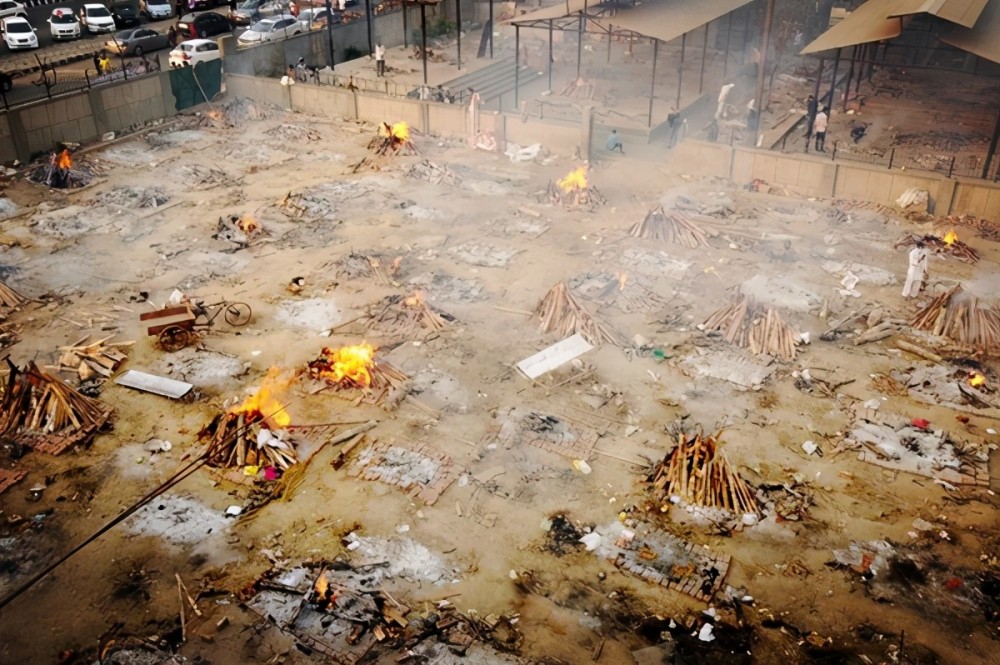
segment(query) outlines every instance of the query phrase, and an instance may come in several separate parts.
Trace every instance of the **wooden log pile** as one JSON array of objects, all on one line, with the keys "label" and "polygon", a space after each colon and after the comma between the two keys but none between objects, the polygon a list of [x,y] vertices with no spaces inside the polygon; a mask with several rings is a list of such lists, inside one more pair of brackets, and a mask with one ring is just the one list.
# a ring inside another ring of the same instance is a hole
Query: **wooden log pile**
[{"label": "wooden log pile", "polygon": [[379,129],[378,135],[369,142],[368,149],[373,151],[376,155],[385,156],[418,155],[419,153],[409,136],[409,129],[404,122],[391,125],[386,122],[382,122]]},{"label": "wooden log pile", "polygon": [[0,281],[0,307],[8,309],[15,309],[28,300],[22,295],[4,283]]},{"label": "wooden log pile", "polygon": [[329,386],[340,390],[367,389],[384,391],[407,382],[409,377],[388,363],[375,361],[374,357],[375,349],[366,343],[357,347],[323,348],[317,358],[307,364],[307,372],[312,378],[323,381]]},{"label": "wooden log pile", "polygon": [[108,342],[113,336],[107,337],[91,342],[88,335],[71,345],[58,347],[60,354],[57,365],[60,370],[76,371],[81,381],[86,381],[98,375],[108,379],[127,357],[123,350],[133,345],[134,341],[116,342]]},{"label": "wooden log pile", "polygon": [[[0,401],[0,438],[20,439],[24,435],[33,447],[54,454],[59,454],[69,447],[89,440],[106,424],[113,412],[112,407],[100,401],[81,394],[62,381],[40,370],[32,361],[23,372],[7,359],[10,373]],[[51,437],[51,445],[45,440]]]},{"label": "wooden log pile", "polygon": [[741,294],[737,299],[716,311],[704,322],[703,328],[706,332],[721,331],[728,343],[747,349],[758,355],[768,354],[786,361],[794,360],[797,352],[797,345],[801,343],[801,336],[791,325],[785,322],[776,310],[764,307],[747,296]]},{"label": "wooden log pile", "polygon": [[416,291],[407,297],[396,295],[388,296],[382,301],[383,307],[376,313],[367,315],[364,320],[366,327],[394,332],[399,334],[412,333],[422,329],[433,332],[439,332],[449,328],[456,318],[429,305],[420,291]]},{"label": "wooden log pile", "polygon": [[607,201],[596,187],[589,185],[581,187],[575,187],[567,191],[557,185],[557,183],[550,181],[547,190],[547,195],[550,202],[556,204],[566,206],[583,206],[592,208],[598,206],[606,205]]},{"label": "wooden log pile", "polygon": [[926,246],[937,254],[952,256],[970,264],[976,264],[980,258],[976,250],[957,238],[950,243],[944,238],[929,234],[919,235],[907,233],[894,243],[895,248],[914,246],[919,241],[923,242]]},{"label": "wooden log pile", "polygon": [[672,211],[668,212],[661,206],[657,206],[648,212],[643,221],[632,226],[629,231],[630,235],[636,237],[659,240],[692,248],[705,247],[709,246],[705,232],[699,227],[679,213]]},{"label": "wooden log pile", "polygon": [[245,466],[272,466],[285,470],[297,462],[293,444],[272,434],[266,426],[264,414],[254,410],[246,411],[228,410],[217,415],[198,434],[199,439],[209,444],[207,465],[217,468],[241,468]]},{"label": "wooden log pile", "polygon": [[996,305],[982,306],[977,298],[970,296],[963,296],[961,286],[957,285],[948,291],[939,295],[914,315],[911,324],[914,328],[953,340],[962,344],[974,346],[984,350],[995,350],[1000,348],[1000,309]]},{"label": "wooden log pile", "polygon": [[536,309],[535,314],[540,322],[539,330],[544,333],[553,333],[562,338],[578,333],[591,344],[596,345],[609,343],[624,347],[626,345],[621,334],[598,320],[575,298],[566,282],[559,282],[549,290]]},{"label": "wooden log pile", "polygon": [[956,226],[972,229],[982,238],[998,242],[1000,242],[1000,225],[995,222],[969,214],[951,215],[937,219],[934,223],[942,228],[945,227],[952,228]]},{"label": "wooden log pile", "polygon": [[407,172],[408,177],[421,180],[427,181],[433,184],[437,184],[444,183],[450,185],[457,185],[462,182],[462,178],[447,166],[438,164],[430,160],[424,159],[420,163],[412,165]]},{"label": "wooden log pile", "polygon": [[677,435],[677,445],[654,468],[648,478],[657,502],[662,506],[669,506],[670,498],[676,496],[688,504],[723,509],[736,514],[759,514],[760,508],[755,494],[732,468],[720,448],[720,435],[706,435],[700,432],[691,437],[683,432]]}]

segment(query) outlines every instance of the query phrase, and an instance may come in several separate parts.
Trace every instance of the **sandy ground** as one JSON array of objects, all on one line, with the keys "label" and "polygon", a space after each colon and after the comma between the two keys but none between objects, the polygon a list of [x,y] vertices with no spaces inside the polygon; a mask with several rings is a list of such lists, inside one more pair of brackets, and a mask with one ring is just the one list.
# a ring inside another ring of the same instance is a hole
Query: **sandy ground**
[{"label": "sandy ground", "polygon": [[[877,392],[869,376],[926,364],[884,342],[818,341],[829,320],[874,306],[903,319],[915,308],[899,296],[907,251],[891,247],[901,233],[919,227],[877,210],[749,192],[723,180],[693,181],[652,148],[596,159],[590,176],[609,203],[586,212],[554,205],[537,194],[579,164],[557,154],[518,164],[450,142],[417,136],[419,156],[386,158],[353,174],[350,166],[365,157],[374,127],[262,109],[264,117],[231,127],[192,117],[86,155],[83,161],[104,171],[91,187],[64,194],[18,180],[5,193],[26,214],[3,224],[3,279],[26,294],[56,298],[13,315],[22,340],[8,351],[15,362],[53,363],[56,347],[101,331],[100,314],[114,320],[118,339],[136,340],[125,366],[194,382],[200,398],[185,404],[107,384],[100,398],[116,408],[115,432],[99,436],[90,448],[52,458],[34,452],[15,463],[29,476],[0,497],[3,512],[0,593],[5,594],[156,486],[199,448],[194,435],[228,401],[258,384],[269,367],[298,370],[324,347],[371,341],[385,358],[415,378],[423,408],[405,402],[397,413],[293,385],[282,397],[295,424],[380,420],[367,439],[427,446],[447,455],[461,477],[430,507],[383,483],[359,480],[329,466],[336,450],[321,449],[291,499],[272,502],[247,520],[222,515],[244,495],[202,469],[90,546],[0,612],[0,663],[52,663],[62,651],[87,652],[103,634],[179,639],[175,572],[204,597],[181,654],[213,663],[321,663],[239,605],[236,595],[278,561],[297,562],[349,557],[343,538],[350,533],[422,545],[414,573],[392,580],[392,591],[414,605],[447,596],[462,610],[519,612],[525,663],[631,663],[630,653],[670,639],[683,662],[992,663],[998,622],[978,584],[1000,566],[995,495],[966,489],[950,492],[930,479],[864,464],[842,447],[851,402],[879,399],[884,411],[924,418],[964,440],[989,443],[996,412],[957,422],[955,411]],[[751,485],[793,485],[815,502],[799,522],[770,519],[729,533],[679,510],[646,512],[645,469],[671,447],[664,428],[681,417],[689,427],[722,428],[728,458]],[[631,506],[633,518],[734,558],[725,583],[751,599],[734,606],[717,598],[720,640],[702,643],[677,625],[688,625],[707,605],[632,577],[577,546],[560,556],[546,545],[545,520],[559,513],[587,526],[614,523]],[[641,334],[664,358],[606,345],[531,383],[512,365],[557,340],[540,333],[529,313],[556,282],[600,272],[626,273],[641,297],[629,307],[601,306],[599,315],[627,339]],[[794,363],[767,365],[770,377],[750,388],[699,374],[707,362],[726,368],[733,350],[695,328],[740,284],[770,304],[813,339]],[[242,330],[220,325],[194,349],[166,355],[138,324],[140,290],[161,305],[175,288],[209,301],[224,298],[251,303],[255,319]],[[490,431],[511,408],[544,412],[599,435],[586,476],[568,458],[532,446],[496,444]],[[660,198],[676,206],[678,192],[701,205],[728,208],[709,247],[698,250],[631,237],[627,232]],[[921,578],[890,577],[877,594],[854,572],[831,565],[834,550],[878,538],[933,564]],[[386,333],[349,322],[385,296],[416,290],[456,321],[443,332]],[[958,230],[984,257],[977,266],[934,258],[929,292],[963,279],[995,293],[997,246]],[[253,213],[267,233],[240,252],[213,236],[220,215]],[[350,253],[403,258],[392,283],[342,270]],[[842,386],[835,398],[807,395],[794,388],[791,371],[803,368]],[[424,158],[451,169],[462,182],[436,185],[405,174]],[[837,294],[845,262],[872,267],[856,298]],[[289,218],[276,202],[291,191],[315,207],[302,218]],[[168,199],[157,208],[138,208],[126,191],[157,189]],[[173,442],[169,453],[151,454],[144,444],[152,438]],[[826,456],[806,455],[800,446],[807,438],[821,444]],[[530,592],[510,579],[512,570],[535,579]],[[39,502],[29,502],[27,489],[48,484]],[[301,294],[285,290],[297,275],[306,278]],[[916,517],[936,525],[933,531],[914,531]]]}]

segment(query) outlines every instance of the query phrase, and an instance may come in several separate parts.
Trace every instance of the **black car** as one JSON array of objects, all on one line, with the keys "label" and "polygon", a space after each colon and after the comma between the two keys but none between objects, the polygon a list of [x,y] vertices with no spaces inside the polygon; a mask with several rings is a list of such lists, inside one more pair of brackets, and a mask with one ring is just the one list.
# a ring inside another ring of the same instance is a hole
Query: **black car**
[{"label": "black car", "polygon": [[232,26],[228,18],[214,12],[207,12],[200,14],[188,14],[182,17],[177,26],[177,30],[182,36],[194,38],[204,38],[231,32]]},{"label": "black car", "polygon": [[115,25],[117,29],[122,29],[126,28],[139,27],[141,23],[139,14],[137,9],[130,4],[114,5],[111,10]]}]

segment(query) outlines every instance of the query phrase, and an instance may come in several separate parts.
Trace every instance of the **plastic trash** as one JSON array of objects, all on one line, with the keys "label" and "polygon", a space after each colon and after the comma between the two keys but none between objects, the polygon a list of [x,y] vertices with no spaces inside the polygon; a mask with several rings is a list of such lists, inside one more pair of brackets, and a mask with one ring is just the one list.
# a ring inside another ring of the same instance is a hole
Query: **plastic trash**
[{"label": "plastic trash", "polygon": [[243,512],[243,508],[238,505],[231,505],[226,509],[225,514],[227,516],[234,517],[239,515]]},{"label": "plastic trash", "polygon": [[700,628],[698,635],[698,639],[705,642],[709,642],[714,641],[715,638],[713,634],[714,626],[710,623],[706,623]]},{"label": "plastic trash", "polygon": [[803,442],[801,446],[803,450],[807,455],[811,455],[815,453],[818,449],[818,445],[812,440],[808,440]]},{"label": "plastic trash", "polygon": [[592,532],[580,538],[579,542],[583,543],[587,551],[593,551],[597,549],[603,541],[603,537],[596,532]]},{"label": "plastic trash", "polygon": [[592,471],[591,467],[586,461],[582,460],[573,460],[572,465],[575,469],[585,475],[589,475]]}]

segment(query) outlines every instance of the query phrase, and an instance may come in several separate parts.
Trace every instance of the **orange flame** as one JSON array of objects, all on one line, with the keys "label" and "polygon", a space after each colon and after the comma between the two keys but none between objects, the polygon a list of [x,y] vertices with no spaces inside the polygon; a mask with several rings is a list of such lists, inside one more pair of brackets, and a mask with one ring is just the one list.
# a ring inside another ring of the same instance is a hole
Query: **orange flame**
[{"label": "orange flame", "polygon": [[273,368],[268,371],[261,385],[238,406],[230,409],[229,413],[240,414],[257,415],[263,418],[265,424],[271,425],[277,429],[287,427],[292,422],[286,408],[276,396],[285,390],[291,384],[291,379],[284,379],[280,378],[281,370],[277,368]]},{"label": "orange flame", "polygon": [[325,601],[326,593],[329,587],[325,572],[316,579],[315,587],[314,587],[318,602]]},{"label": "orange flame", "polygon": [[58,167],[64,170],[68,170],[72,168],[72,160],[68,149],[63,149],[60,154],[58,160]]},{"label": "orange flame", "polygon": [[238,219],[238,227],[246,234],[251,234],[259,229],[259,225],[253,215],[247,214]]},{"label": "orange flame", "polygon": [[623,271],[616,274],[618,280],[619,286],[619,292],[624,291],[629,279],[628,273]]},{"label": "orange flame", "polygon": [[986,381],[985,377],[981,373],[977,372],[972,372],[969,378],[969,382],[970,386],[977,387],[984,385]]},{"label": "orange flame", "polygon": [[556,182],[564,192],[571,192],[575,190],[584,190],[588,188],[587,173],[587,166],[582,166],[572,171],[564,178]]},{"label": "orange flame", "polygon": [[410,140],[410,133],[408,124],[404,121],[390,125],[389,123],[383,122],[380,128],[380,134],[385,137],[386,137],[402,142]]},{"label": "orange flame", "polygon": [[336,349],[324,348],[322,354],[326,366],[320,370],[320,375],[336,383],[347,382],[366,388],[372,384],[372,376],[371,372],[374,368],[374,359],[375,349],[371,344],[363,343],[355,346],[347,346]]},{"label": "orange flame", "polygon": [[952,245],[959,239],[954,229],[950,229],[945,235],[943,239],[946,245]]},{"label": "orange flame", "polygon": [[423,294],[420,290],[416,290],[412,295],[403,300],[405,306],[412,308],[417,308],[424,304],[424,298]]}]

